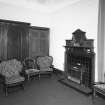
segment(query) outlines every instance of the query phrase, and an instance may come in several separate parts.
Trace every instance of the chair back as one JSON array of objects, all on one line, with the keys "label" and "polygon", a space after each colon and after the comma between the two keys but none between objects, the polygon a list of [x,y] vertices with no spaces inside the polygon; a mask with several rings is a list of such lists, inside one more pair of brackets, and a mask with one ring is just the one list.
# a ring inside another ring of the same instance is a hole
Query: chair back
[{"label": "chair back", "polygon": [[41,70],[42,69],[47,68],[51,66],[53,62],[53,60],[52,56],[40,56],[42,57],[38,57],[37,60],[37,64]]},{"label": "chair back", "polygon": [[14,75],[18,75],[20,71],[21,72],[22,71],[22,67],[23,67],[20,61],[19,61],[15,59],[11,59],[13,60],[4,61],[0,63],[0,73],[5,76],[8,77],[10,77]]},{"label": "chair back", "polygon": [[35,60],[31,58],[26,58],[23,62],[25,69],[34,69],[35,67]]}]

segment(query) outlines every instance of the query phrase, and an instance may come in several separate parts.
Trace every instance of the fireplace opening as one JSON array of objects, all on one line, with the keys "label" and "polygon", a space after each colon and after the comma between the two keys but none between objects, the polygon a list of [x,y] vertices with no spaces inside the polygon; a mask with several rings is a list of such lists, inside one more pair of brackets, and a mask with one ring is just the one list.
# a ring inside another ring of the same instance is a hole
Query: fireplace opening
[{"label": "fireplace opening", "polygon": [[83,79],[85,78],[83,78],[85,74],[85,69],[86,69],[84,65],[79,62],[75,63],[74,63],[70,65],[70,67],[68,71],[68,79],[72,80],[72,81],[77,83],[81,85],[84,85]]}]

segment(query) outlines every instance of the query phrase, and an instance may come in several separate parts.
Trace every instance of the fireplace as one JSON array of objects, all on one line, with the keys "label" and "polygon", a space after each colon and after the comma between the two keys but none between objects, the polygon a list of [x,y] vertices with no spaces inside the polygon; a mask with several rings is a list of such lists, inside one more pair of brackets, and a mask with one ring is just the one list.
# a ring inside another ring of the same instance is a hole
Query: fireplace
[{"label": "fireplace", "polygon": [[65,53],[65,71],[67,79],[71,81],[80,86],[88,88],[92,88],[92,85],[94,81],[94,56],[95,56],[93,44],[93,39],[87,39],[85,35],[85,31],[84,33],[83,31],[79,29],[74,32],[73,33],[72,40],[66,40]]}]

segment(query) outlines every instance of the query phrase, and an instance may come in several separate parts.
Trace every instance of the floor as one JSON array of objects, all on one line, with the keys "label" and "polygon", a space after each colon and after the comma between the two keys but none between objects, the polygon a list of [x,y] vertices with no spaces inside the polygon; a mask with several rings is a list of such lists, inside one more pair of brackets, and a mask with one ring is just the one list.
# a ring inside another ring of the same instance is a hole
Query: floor
[{"label": "floor", "polygon": [[[37,78],[35,78],[31,80],[26,82],[25,86],[25,90],[19,89],[11,93],[7,96],[4,95],[2,90],[2,86],[0,86],[0,105],[93,105],[92,97],[91,96],[87,96],[77,91],[76,91],[72,88],[70,88],[64,85],[59,82],[58,83],[59,77],[60,76],[54,75],[50,78],[48,77],[44,77],[40,78],[40,80]],[[99,98],[95,98],[94,101],[95,105],[104,105],[105,103],[105,101],[103,99]]]}]

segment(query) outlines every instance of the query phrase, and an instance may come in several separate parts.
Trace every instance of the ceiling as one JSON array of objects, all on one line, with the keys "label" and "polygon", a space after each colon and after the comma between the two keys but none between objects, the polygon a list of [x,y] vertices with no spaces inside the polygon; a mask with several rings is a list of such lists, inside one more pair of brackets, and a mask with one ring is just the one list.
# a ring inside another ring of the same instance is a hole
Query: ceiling
[{"label": "ceiling", "polygon": [[38,3],[44,5],[55,5],[67,2],[76,2],[78,0],[24,0],[28,2]]},{"label": "ceiling", "polygon": [[21,6],[26,8],[30,8],[44,12],[53,12],[58,10],[64,7],[78,2],[79,1],[81,0],[0,0],[1,2],[10,4],[18,6]]}]

